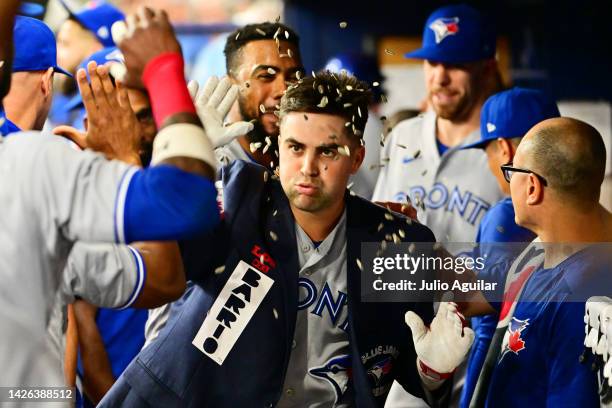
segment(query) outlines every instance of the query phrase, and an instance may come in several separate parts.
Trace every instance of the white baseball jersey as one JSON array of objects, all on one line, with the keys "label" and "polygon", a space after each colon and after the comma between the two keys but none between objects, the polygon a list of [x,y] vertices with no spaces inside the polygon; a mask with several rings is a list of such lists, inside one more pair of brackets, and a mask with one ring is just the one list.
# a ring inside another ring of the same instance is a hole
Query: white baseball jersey
[{"label": "white baseball jersey", "polygon": [[[381,154],[381,162],[386,165],[381,170],[373,196],[373,201],[405,202],[408,196],[417,210],[419,220],[433,231],[439,242],[474,242],[481,218],[491,206],[503,198],[503,194],[488,167],[485,153],[479,149],[460,150],[456,147],[448,149],[443,155],[439,154],[436,138],[436,113],[429,112],[417,117],[400,122],[389,135]],[[464,143],[469,143],[479,140],[479,130],[469,134]],[[420,201],[424,204],[425,210],[419,207]]]},{"label": "white baseball jersey", "polygon": [[[77,242],[73,247],[62,275],[59,289],[56,293],[56,297],[47,329],[49,342],[56,361],[62,364],[65,348],[65,340],[64,336],[67,325],[67,305],[78,298],[101,307],[123,309],[131,306],[141,293],[145,282],[146,269],[142,257],[138,251],[130,246],[102,243],[87,243]],[[60,364],[59,370],[64,370]]]},{"label": "white baseball jersey", "polygon": [[[63,384],[63,378],[54,365],[47,361],[28,366],[28,361],[45,353],[38,343],[43,342],[48,349],[47,329],[70,251],[75,241],[90,241],[112,242],[123,237],[123,208],[129,182],[136,169],[120,162],[109,162],[101,155],[91,152],[80,152],[73,149],[57,137],[36,132],[26,132],[13,135],[0,141],[0,232],[0,311],[0,333],[20,333],[4,339],[0,348],[0,367],[4,367],[0,386],[51,385]],[[87,281],[73,281],[75,289],[80,287],[89,288]]]}]

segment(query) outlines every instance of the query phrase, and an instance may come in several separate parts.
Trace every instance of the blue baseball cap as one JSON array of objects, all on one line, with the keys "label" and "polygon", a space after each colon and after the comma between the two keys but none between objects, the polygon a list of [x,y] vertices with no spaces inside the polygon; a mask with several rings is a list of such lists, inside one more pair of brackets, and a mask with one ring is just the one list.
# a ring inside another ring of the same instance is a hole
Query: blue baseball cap
[{"label": "blue baseball cap", "polygon": [[[87,66],[89,62],[93,61],[97,63],[97,65],[104,65],[108,63],[119,63],[124,64],[124,57],[120,50],[116,47],[107,47],[91,55],[79,64],[77,70],[82,68],[85,69],[89,80],[89,74],[87,71]],[[64,110],[70,111],[79,107],[82,105],[82,97],[78,91],[64,106]]]},{"label": "blue baseball cap", "polygon": [[464,63],[493,58],[496,50],[496,35],[492,24],[477,10],[467,5],[460,4],[442,7],[434,11],[429,17],[424,27],[422,48],[405,54],[406,58],[424,59],[444,63]]},{"label": "blue baseball cap", "polygon": [[72,75],[57,65],[57,57],[56,40],[53,33],[45,23],[35,18],[23,16],[16,16],[13,34],[14,52],[12,71],[17,72],[45,71],[49,68],[53,68],[55,72],[64,74],[72,77]]},{"label": "blue baseball cap", "polygon": [[85,9],[76,13],[71,10],[64,0],[60,1],[69,14],[71,18],[75,20],[89,31],[93,33],[104,47],[110,47],[115,45],[111,33],[111,28],[114,23],[125,19],[125,15],[117,8],[105,2],[90,2]]},{"label": "blue baseball cap", "polygon": [[556,102],[543,92],[538,90],[515,87],[493,95],[487,99],[481,110],[481,139],[477,142],[463,146],[461,149],[476,148],[484,148],[489,142],[498,138],[510,139],[511,138],[522,137],[535,125],[544,120],[560,116]]}]

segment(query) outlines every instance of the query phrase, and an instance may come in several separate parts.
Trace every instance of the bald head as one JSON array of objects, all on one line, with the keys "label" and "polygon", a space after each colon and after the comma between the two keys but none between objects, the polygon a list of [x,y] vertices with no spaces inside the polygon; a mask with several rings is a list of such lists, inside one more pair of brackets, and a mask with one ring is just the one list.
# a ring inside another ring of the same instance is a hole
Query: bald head
[{"label": "bald head", "polygon": [[549,187],[557,192],[564,198],[575,202],[596,204],[599,200],[600,188],[604,178],[606,159],[605,147],[601,136],[598,131],[587,123],[575,119],[562,117],[549,119],[539,123],[531,129],[523,139],[516,153],[529,168],[543,176],[547,180]]}]

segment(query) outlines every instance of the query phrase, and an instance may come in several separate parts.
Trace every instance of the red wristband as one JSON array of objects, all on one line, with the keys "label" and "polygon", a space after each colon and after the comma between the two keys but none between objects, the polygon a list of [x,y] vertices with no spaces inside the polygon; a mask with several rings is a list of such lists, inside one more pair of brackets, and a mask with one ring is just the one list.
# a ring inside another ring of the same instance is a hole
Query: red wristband
[{"label": "red wristband", "polygon": [[445,380],[453,376],[455,370],[449,373],[440,373],[434,370],[428,366],[419,358],[418,361],[420,371],[426,376],[431,379],[437,381]]},{"label": "red wristband", "polygon": [[178,53],[165,53],[156,57],[149,62],[144,69],[142,79],[148,91],[151,103],[153,115],[158,128],[161,127],[165,119],[175,114],[184,112],[196,114],[196,110],[188,90],[184,76],[184,64],[182,56]]}]

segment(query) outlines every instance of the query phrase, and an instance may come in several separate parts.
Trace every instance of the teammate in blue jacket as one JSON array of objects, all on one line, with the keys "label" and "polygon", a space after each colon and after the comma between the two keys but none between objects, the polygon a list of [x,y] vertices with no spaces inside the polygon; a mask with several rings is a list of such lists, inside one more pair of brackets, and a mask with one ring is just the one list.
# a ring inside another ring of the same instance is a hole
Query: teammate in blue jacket
[{"label": "teammate in blue jacket", "polygon": [[276,176],[256,164],[238,161],[224,170],[224,218],[217,230],[182,245],[187,274],[195,283],[173,307],[169,320],[156,339],[139,354],[101,402],[101,407],[188,406],[234,407],[251,406],[349,406],[382,407],[395,378],[412,393],[433,402],[447,393],[450,374],[463,359],[473,337],[470,329],[463,330],[455,303],[443,302],[429,330],[421,319],[429,320],[433,310],[432,303],[361,303],[361,242],[380,241],[401,230],[405,241],[434,242],[433,233],[426,227],[348,193],[346,187],[349,176],[357,171],[365,155],[360,140],[367,118],[368,86],[351,76],[321,72],[290,87],[280,102],[279,168]]}]

